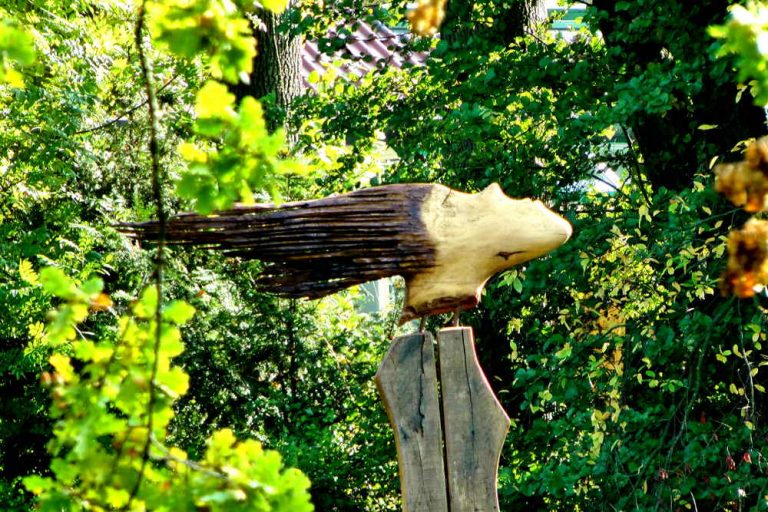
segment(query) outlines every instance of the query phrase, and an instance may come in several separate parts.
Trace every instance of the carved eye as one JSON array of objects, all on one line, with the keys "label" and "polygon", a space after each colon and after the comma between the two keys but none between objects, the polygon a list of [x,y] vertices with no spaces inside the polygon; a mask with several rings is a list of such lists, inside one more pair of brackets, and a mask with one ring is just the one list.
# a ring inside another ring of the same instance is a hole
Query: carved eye
[{"label": "carved eye", "polygon": [[512,252],[498,252],[496,256],[498,256],[502,258],[506,261],[507,260],[512,256],[514,255],[523,253],[525,251],[514,251]]}]

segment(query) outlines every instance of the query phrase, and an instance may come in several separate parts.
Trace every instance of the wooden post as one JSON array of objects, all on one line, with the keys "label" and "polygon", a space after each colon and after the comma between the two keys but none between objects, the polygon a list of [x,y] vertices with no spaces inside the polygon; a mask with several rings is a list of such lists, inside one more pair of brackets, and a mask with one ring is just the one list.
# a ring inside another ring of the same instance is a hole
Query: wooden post
[{"label": "wooden post", "polygon": [[471,328],[459,327],[440,330],[438,336],[442,392],[444,436],[451,512],[499,512],[499,507],[496,485],[499,460],[510,422],[509,418],[495,396],[478,362]]},{"label": "wooden post", "polygon": [[499,458],[509,425],[509,419],[494,395],[477,361],[472,330],[465,327],[442,329],[438,334],[440,371],[439,381],[442,397],[442,411],[438,401],[438,382],[432,337],[429,333],[405,336],[395,339],[376,376],[376,381],[395,434],[404,512],[499,512],[496,487]]},{"label": "wooden post", "polygon": [[397,449],[403,508],[406,512],[448,512],[443,451],[443,442],[438,394],[438,385],[432,335],[427,332],[395,338],[376,375],[375,380],[394,431]]}]

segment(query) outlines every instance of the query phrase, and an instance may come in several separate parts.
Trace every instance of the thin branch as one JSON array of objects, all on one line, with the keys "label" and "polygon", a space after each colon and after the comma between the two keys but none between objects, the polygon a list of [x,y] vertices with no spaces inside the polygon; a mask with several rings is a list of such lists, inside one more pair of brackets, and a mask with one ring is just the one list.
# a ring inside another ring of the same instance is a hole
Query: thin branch
[{"label": "thin branch", "polygon": [[147,101],[149,121],[149,139],[148,148],[151,160],[151,175],[153,196],[158,218],[158,231],[155,262],[154,284],[157,297],[157,302],[154,314],[155,326],[153,354],[147,409],[147,438],[143,446],[141,464],[136,481],[123,510],[128,510],[137,495],[144,477],[148,462],[154,422],[153,412],[157,398],[157,390],[155,382],[158,373],[162,328],[163,275],[165,260],[165,236],[167,217],[163,204],[158,136],[159,128],[157,113],[158,107],[156,93],[153,82],[152,67],[143,42],[143,33],[145,28],[146,0],[143,0],[139,7],[134,36],[139,58]]},{"label": "thin branch", "polygon": [[162,443],[155,438],[154,434],[150,433],[148,438],[159,450],[163,452],[162,459],[167,462],[173,462],[179,464],[184,465],[197,472],[203,473],[218,479],[229,481],[232,480],[224,473],[216,471],[194,461],[184,458],[177,457]]},{"label": "thin branch", "polygon": [[530,29],[530,28],[526,27],[525,29],[524,27],[524,33],[527,35],[532,37],[537,40],[540,44],[545,45],[547,44],[540,36]]},{"label": "thin branch", "polygon": [[[695,366],[689,375],[688,384],[684,400],[685,404],[683,408],[683,418],[681,422],[681,428],[670,444],[669,450],[666,459],[666,465],[669,466],[674,451],[677,445],[687,430],[687,425],[691,407],[695,406],[698,399],[701,386],[701,375],[703,368],[704,359],[711,345],[711,341],[713,333],[713,329],[709,329],[700,348]],[[712,326],[720,325],[722,319],[729,311],[734,298],[730,298],[722,305],[720,309],[712,319]],[[670,419],[669,424],[674,420]]]},{"label": "thin branch", "polygon": [[634,169],[636,175],[638,188],[645,199],[647,205],[650,206],[652,203],[645,189],[645,183],[640,169],[638,164],[639,160],[638,153],[630,136],[628,131],[624,125],[620,125],[620,127],[627,140],[629,150],[633,157],[633,161],[634,165],[629,166],[630,169]]},{"label": "thin branch", "polygon": [[[739,348],[746,367],[750,395],[747,399],[748,403],[747,409],[748,417],[748,421],[754,424],[755,392],[754,383],[752,373],[752,366],[748,358],[744,343],[744,333],[743,328],[739,328]],[[739,324],[740,326],[744,325],[741,315],[741,302],[737,302],[737,310],[739,317]]]},{"label": "thin branch", "polygon": [[[80,135],[90,133],[107,128],[112,125],[121,121],[125,117],[131,114],[142,107],[148,104],[149,100],[146,99],[139,103],[119,114],[109,121],[91,128],[76,131],[72,135]],[[175,73],[168,81],[155,91],[156,94],[162,91],[170,85],[179,75]]]},{"label": "thin branch", "polygon": [[622,189],[622,188],[602,178],[595,174],[589,174],[589,178],[596,180],[611,188],[618,193],[623,197],[629,200],[630,199],[627,195]]}]

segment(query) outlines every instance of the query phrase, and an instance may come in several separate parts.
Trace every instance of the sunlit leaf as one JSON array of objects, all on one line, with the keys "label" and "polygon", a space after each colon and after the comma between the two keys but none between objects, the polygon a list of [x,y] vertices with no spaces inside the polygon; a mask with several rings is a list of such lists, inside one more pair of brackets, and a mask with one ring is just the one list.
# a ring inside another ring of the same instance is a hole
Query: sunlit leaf
[{"label": "sunlit leaf", "polygon": [[184,301],[176,300],[168,304],[163,311],[163,318],[178,325],[182,325],[188,322],[193,316],[196,309]]},{"label": "sunlit leaf", "polygon": [[38,274],[35,272],[31,263],[27,259],[23,259],[19,261],[18,271],[20,276],[22,280],[32,285],[36,285],[39,284]]},{"label": "sunlit leaf", "polygon": [[280,13],[285,10],[288,5],[289,0],[262,0],[263,7],[275,13]]},{"label": "sunlit leaf", "polygon": [[197,94],[195,104],[195,111],[200,118],[212,118],[233,119],[237,116],[234,108],[235,98],[234,94],[230,93],[225,85],[216,81],[207,81]]},{"label": "sunlit leaf", "polygon": [[48,293],[66,299],[73,297],[76,290],[76,286],[72,279],[67,276],[64,271],[59,268],[53,267],[45,267],[40,272],[40,281],[43,285],[43,289]]},{"label": "sunlit leaf", "polygon": [[70,362],[70,358],[67,356],[60,353],[55,353],[48,358],[50,363],[64,382],[69,382],[75,377],[74,370]]}]

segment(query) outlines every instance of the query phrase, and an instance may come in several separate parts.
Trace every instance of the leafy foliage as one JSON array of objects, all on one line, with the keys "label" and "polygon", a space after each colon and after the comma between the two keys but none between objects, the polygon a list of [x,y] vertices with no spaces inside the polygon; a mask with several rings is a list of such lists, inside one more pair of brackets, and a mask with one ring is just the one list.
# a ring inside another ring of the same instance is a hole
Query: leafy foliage
[{"label": "leafy foliage", "polygon": [[544,197],[565,213],[574,225],[574,238],[555,254],[502,276],[489,285],[479,309],[465,318],[475,328],[482,362],[514,424],[499,476],[503,510],[748,509],[765,507],[766,477],[758,460],[765,458],[765,406],[762,346],[765,327],[762,294],[751,304],[719,298],[716,282],[724,266],[726,232],[746,218],[714,195],[710,168],[717,159],[727,158],[740,141],[764,132],[765,113],[752,105],[751,91],[736,88],[728,60],[715,60],[707,25],[722,23],[726,14],[718,2],[595,2],[580,14],[581,22],[569,40],[531,28],[514,36],[491,28],[507,7],[504,2],[483,2],[481,7],[460,11],[472,2],[452,2],[443,27],[447,36],[437,43],[425,68],[386,71],[364,78],[355,86],[331,84],[301,104],[306,116],[321,120],[323,130],[303,139],[308,144],[353,140],[352,155],[337,177],[340,182],[359,169],[379,131],[401,159],[379,180],[438,181],[463,189],[478,190],[496,180],[512,195]]},{"label": "leafy foliage", "polygon": [[[72,358],[58,352],[49,357],[53,372],[43,374],[43,382],[51,386],[53,399],[51,415],[55,419],[54,438],[49,447],[54,457],[51,463],[53,478],[34,476],[25,478],[26,487],[41,496],[40,510],[82,509],[105,510],[116,508],[132,510],[195,510],[202,506],[215,510],[312,510],[306,491],[310,482],[295,470],[282,471],[281,457],[275,452],[263,450],[257,441],[238,442],[229,429],[219,430],[211,436],[202,462],[189,462],[185,451],[165,445],[166,428],[173,415],[172,402],[188,390],[188,375],[170,360],[183,352],[179,327],[192,317],[194,309],[183,301],[170,302],[163,310],[161,325],[156,324],[155,311],[158,306],[157,289],[151,286],[132,307],[132,315],[119,318],[115,327],[115,338],[98,341],[80,340],[71,344]],[[79,287],[60,270],[50,268],[40,276],[45,291],[66,301],[57,311],[47,331],[51,342],[64,342],[74,337],[74,329],[87,315],[87,303],[101,296],[101,280],[90,280]],[[155,343],[155,333],[158,329],[161,334]]]},{"label": "leafy foliage", "polygon": [[4,16],[3,21],[0,25],[0,83],[7,83],[12,86],[19,87],[23,86],[23,77],[16,67],[20,66],[29,66],[34,63],[36,55],[33,39],[31,35],[15,26],[12,19]]},{"label": "leafy foliage", "polygon": [[243,7],[239,3],[216,0],[199,2],[170,1],[162,2],[147,2],[153,38],[177,56],[189,59],[193,59],[202,53],[206,56],[207,69],[211,76],[235,83],[251,71],[251,62],[256,53],[255,42],[248,21],[239,7]]},{"label": "leafy foliage", "polygon": [[[711,166],[765,131],[765,113],[752,102],[763,102],[762,3],[724,9],[729,2],[595,1],[581,13],[569,40],[521,19],[530,2],[448,2],[440,39],[412,37],[403,51],[432,49],[427,66],[396,69],[378,62],[373,73],[353,82],[329,74],[313,77],[319,93],[303,97],[294,108],[303,160],[289,157],[282,134],[265,128],[260,102],[248,97],[237,104],[224,86],[247,74],[254,51],[250,23],[259,17],[240,2],[179,2],[171,0],[145,3],[150,38],[137,38],[133,6],[108,3],[28,3],[4,10],[0,33],[0,366],[7,377],[0,381],[0,509],[28,510],[33,500],[18,482],[22,475],[43,508],[120,508],[308,510],[308,491],[318,510],[398,510],[393,440],[370,380],[393,332],[393,318],[358,313],[354,291],[312,303],[279,299],[253,291],[260,265],[165,247],[161,265],[114,233],[114,220],[154,217],[157,208],[213,210],[243,199],[317,196],[387,181],[437,181],[470,191],[497,180],[510,195],[542,197],[572,220],[576,235],[558,254],[504,274],[489,285],[481,307],[463,318],[475,328],[482,362],[513,423],[499,476],[502,510],[572,510],[762,510],[766,505],[765,293],[745,302],[719,297],[716,282],[725,265],[726,233],[748,217],[712,192]],[[348,18],[396,24],[406,19],[406,3],[339,2],[305,2],[288,13],[286,30],[305,32],[326,52],[341,51],[354,30]],[[299,181],[304,159],[322,163],[323,174]],[[147,112],[146,78],[156,97],[154,117]],[[136,49],[142,48],[153,69],[143,70]],[[141,151],[153,129],[156,142],[152,151]],[[153,191],[153,158],[162,172]],[[147,283],[162,273],[161,293]]]},{"label": "leafy foliage", "polygon": [[236,433],[250,433],[281,452],[289,463],[298,467],[312,479],[312,501],[318,510],[391,510],[397,508],[397,483],[391,476],[396,473],[394,444],[385,414],[377,398],[373,376],[387,347],[396,318],[394,312],[385,318],[356,312],[355,305],[362,297],[338,296],[311,303],[278,299],[257,292],[247,285],[254,277],[248,265],[230,263],[218,270],[216,262],[208,261],[204,270],[197,270],[189,277],[203,283],[200,295],[192,300],[199,312],[198,318],[185,333],[188,349],[180,360],[191,376],[191,391],[179,401],[178,413],[172,424],[173,441],[188,447],[189,453],[202,453],[206,437],[220,425],[231,425]]},{"label": "leafy foliage", "polygon": [[222,83],[210,81],[205,83],[197,94],[196,103],[197,118],[194,125],[195,132],[203,139],[222,139],[224,143],[221,149],[214,148],[206,150],[191,142],[182,143],[179,150],[189,167],[178,182],[179,196],[194,201],[197,210],[202,213],[226,209],[239,199],[246,203],[254,203],[254,190],[268,190],[273,198],[279,200],[278,181],[283,174],[300,172],[304,169],[298,161],[280,157],[284,151],[285,139],[284,131],[280,129],[269,134],[260,103],[250,96],[243,98],[237,112],[234,108],[235,97]]},{"label": "leafy foliage", "polygon": [[737,54],[738,80],[743,83],[750,83],[756,103],[763,105],[768,104],[768,71],[765,57],[768,52],[768,38],[766,30],[768,26],[768,7],[761,2],[751,1],[746,6],[734,5],[730,8],[731,15],[727,24],[710,27],[710,33],[715,37],[724,39],[724,43],[719,50],[722,55]]},{"label": "leafy foliage", "polygon": [[[103,292],[104,280],[92,277],[79,284],[60,268],[67,266],[67,259],[46,260],[54,265],[37,272],[26,254],[18,261],[17,274],[28,296],[38,299],[39,311],[44,312],[52,297],[61,304],[49,316],[47,327],[38,322],[31,325],[28,332],[34,337],[25,352],[31,360],[47,359],[53,370],[42,373],[42,381],[52,388],[53,439],[46,445],[52,457],[50,477],[35,475],[24,478],[25,487],[40,496],[39,505],[43,510],[73,509],[182,510],[203,507],[213,510],[312,510],[307,491],[310,482],[296,469],[283,470],[281,457],[255,441],[238,442],[226,427],[212,434],[201,460],[189,461],[184,451],[165,444],[168,422],[173,418],[173,402],[188,390],[188,375],[170,360],[184,352],[179,327],[190,319],[194,309],[181,300],[166,304],[163,299],[162,256],[155,263],[156,282],[114,323],[104,319],[95,323],[100,333],[96,336],[82,327],[91,312],[114,312],[112,299]],[[164,206],[158,137],[161,130],[156,118],[159,106],[147,50],[142,39],[144,18],[140,14],[135,32],[140,60],[132,64],[141,68],[144,83],[133,83],[134,90],[143,87],[148,91],[150,150],[154,200],[160,212]],[[235,46],[244,42],[228,32],[217,38],[207,35],[212,48],[206,55],[214,73],[236,78],[242,70],[234,66],[249,65],[252,52],[236,60],[231,53],[220,56],[220,47],[228,47],[226,37],[233,36]],[[20,176],[22,185],[38,184],[25,168],[6,170],[5,177]],[[87,82],[84,96],[93,103],[102,90],[95,81]],[[75,265],[84,275],[105,269],[103,258],[98,257],[92,266]],[[117,58],[106,65],[119,78],[127,63]],[[185,27],[179,13],[170,8],[166,14]],[[171,40],[182,36],[170,29],[159,36]],[[10,213],[24,204],[10,196]],[[62,178],[59,168],[59,173],[43,184],[46,188]],[[163,26],[162,13],[155,11],[152,19]],[[77,252],[90,247],[69,242]],[[46,92],[51,86],[43,81],[37,90]],[[195,78],[194,68],[184,68],[186,75]],[[167,66],[168,58],[153,54]],[[11,223],[11,235],[20,227]],[[97,128],[102,129],[115,123],[110,121]],[[28,166],[33,162],[29,159],[18,163]],[[96,32],[96,38],[112,35]],[[100,217],[101,223],[109,223],[108,217]],[[268,136],[264,129],[255,136]],[[71,178],[84,178],[76,171]],[[130,45],[131,38],[118,39]],[[93,73],[86,65],[80,71]],[[103,16],[113,21],[110,11]],[[134,200],[140,201],[134,188]]]}]

